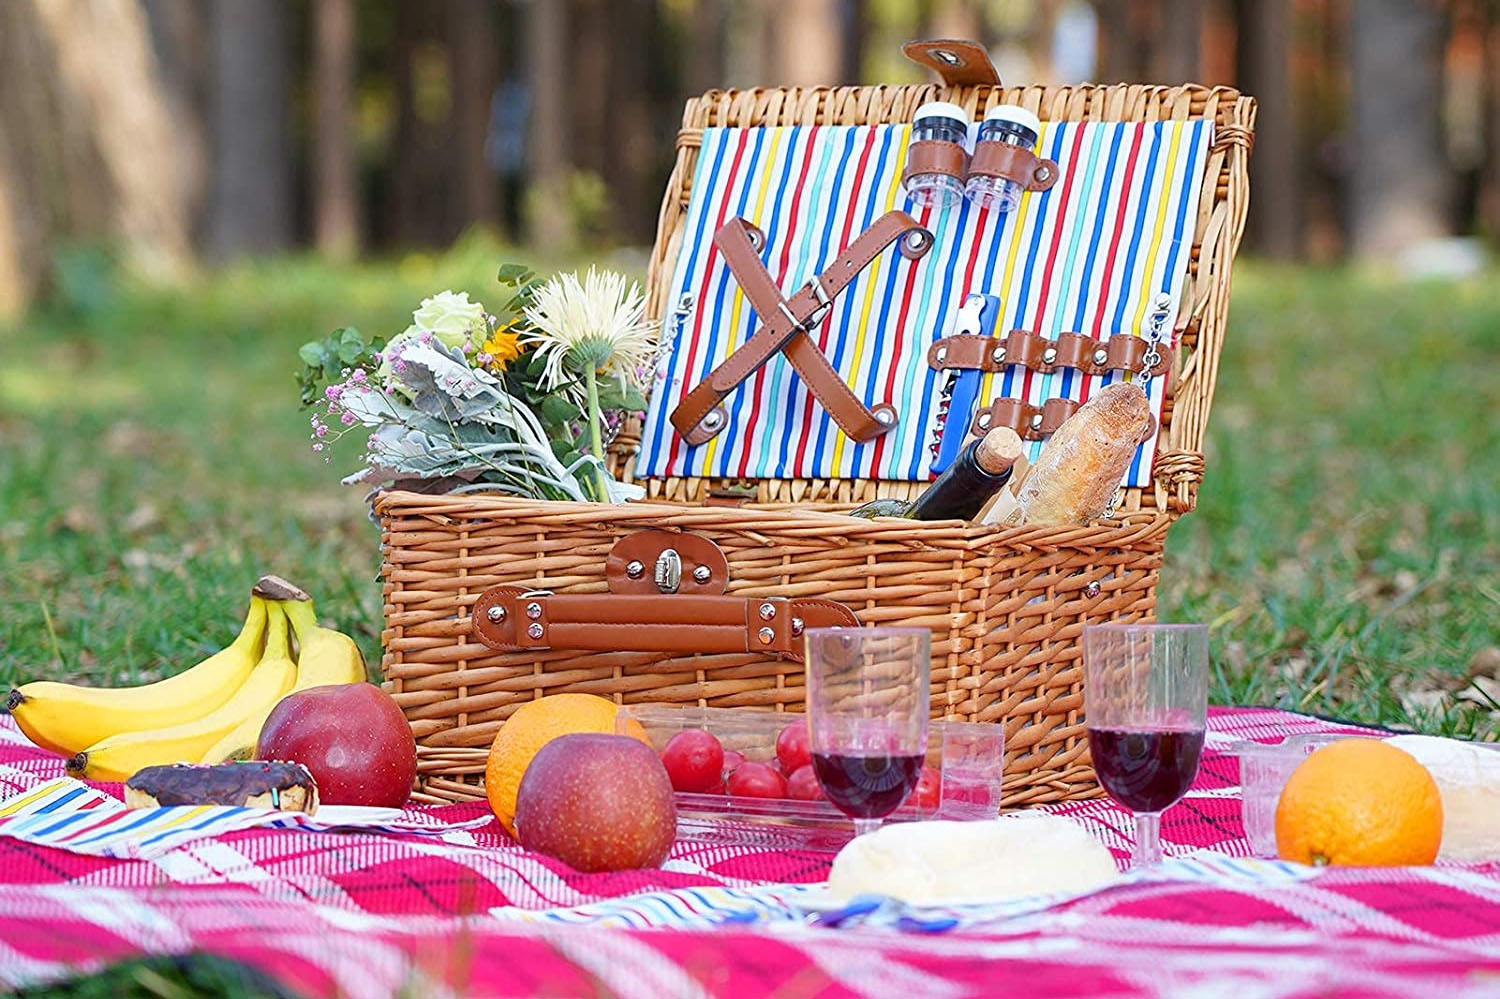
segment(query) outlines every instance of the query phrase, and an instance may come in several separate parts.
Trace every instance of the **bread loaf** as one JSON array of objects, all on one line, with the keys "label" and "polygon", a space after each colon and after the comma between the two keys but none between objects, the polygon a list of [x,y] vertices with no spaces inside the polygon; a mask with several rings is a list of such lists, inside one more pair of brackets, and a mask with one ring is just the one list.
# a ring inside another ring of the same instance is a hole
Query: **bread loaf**
[{"label": "bread loaf", "polygon": [[1052,435],[1017,493],[1019,521],[1030,524],[1082,524],[1102,514],[1118,488],[1136,449],[1154,426],[1147,395],[1137,384],[1121,383],[1102,388]]}]

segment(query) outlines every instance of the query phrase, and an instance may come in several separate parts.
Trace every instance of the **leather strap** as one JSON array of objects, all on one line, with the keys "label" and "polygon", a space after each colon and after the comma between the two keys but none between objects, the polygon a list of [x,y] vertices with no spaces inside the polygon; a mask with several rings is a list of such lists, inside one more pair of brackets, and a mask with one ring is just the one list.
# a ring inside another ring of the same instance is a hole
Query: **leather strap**
[{"label": "leather strap", "polygon": [[[1136,336],[1115,335],[1102,342],[1077,332],[1060,333],[1055,341],[1029,331],[1017,329],[1002,337],[988,337],[966,334],[945,337],[935,342],[928,350],[928,366],[938,370],[978,370],[988,372],[1001,371],[1012,365],[1022,365],[1042,374],[1070,368],[1091,375],[1102,375],[1113,371],[1139,373],[1149,349],[1148,341]],[[1157,349],[1160,358],[1150,371],[1151,376],[1159,376],[1171,369],[1173,350],[1158,342]]]},{"label": "leather strap", "polygon": [[932,244],[932,235],[904,212],[890,211],[876,220],[819,275],[785,300],[759,257],[758,247],[765,243],[762,234],[742,218],[732,218],[715,234],[715,243],[762,324],[760,329],[685,396],[671,414],[672,425],[689,445],[701,445],[724,429],[728,421],[720,405],[724,398],[779,351],[784,351],[790,363],[843,431],[854,441],[867,442],[897,426],[899,416],[889,404],[868,409],[843,381],[807,333],[824,319],[835,297],[886,247],[899,240],[901,253],[911,259],[922,256]]},{"label": "leather strap", "polygon": [[[970,433],[980,437],[995,427],[1008,426],[1025,440],[1042,440],[1058,430],[1081,406],[1077,401],[1060,398],[1047,399],[1042,406],[1033,406],[1020,399],[1007,397],[996,400],[976,413],[970,427]],[[1141,440],[1149,439],[1155,428],[1154,418]]]},{"label": "leather strap", "polygon": [[936,140],[922,140],[911,143],[908,148],[907,162],[902,174],[902,183],[906,184],[911,177],[935,173],[942,174],[956,178],[962,182],[966,175],[968,156],[964,148],[952,142]]},{"label": "leather strap", "polygon": [[956,39],[912,40],[903,45],[902,51],[911,60],[936,72],[945,86],[952,88],[975,86],[999,86],[1001,82],[985,48],[974,41]]},{"label": "leather strap", "polygon": [[480,595],[473,608],[473,631],[479,641],[490,648],[506,652],[550,650],[644,652],[677,654],[766,653],[801,661],[804,633],[807,628],[860,627],[856,614],[840,603],[814,599],[748,598],[719,595],[555,594],[514,585],[492,587]]},{"label": "leather strap", "polygon": [[981,175],[998,177],[1012,181],[1030,191],[1045,191],[1054,185],[1060,173],[1056,161],[1038,157],[1031,149],[1001,142],[989,141],[978,143],[968,167],[968,176]]}]

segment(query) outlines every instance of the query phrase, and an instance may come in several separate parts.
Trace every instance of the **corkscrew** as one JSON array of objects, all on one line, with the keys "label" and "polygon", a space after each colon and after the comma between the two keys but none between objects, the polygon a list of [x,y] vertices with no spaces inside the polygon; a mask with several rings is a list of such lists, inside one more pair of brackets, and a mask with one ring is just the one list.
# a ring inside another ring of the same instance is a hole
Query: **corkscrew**
[{"label": "corkscrew", "polygon": [[[929,446],[932,472],[937,473],[944,471],[958,455],[969,432],[969,423],[977,406],[983,372],[971,369],[950,369],[946,374],[939,395],[937,417]],[[953,335],[993,336],[998,325],[1001,301],[997,296],[985,294],[969,294],[958,309],[954,322]]]}]

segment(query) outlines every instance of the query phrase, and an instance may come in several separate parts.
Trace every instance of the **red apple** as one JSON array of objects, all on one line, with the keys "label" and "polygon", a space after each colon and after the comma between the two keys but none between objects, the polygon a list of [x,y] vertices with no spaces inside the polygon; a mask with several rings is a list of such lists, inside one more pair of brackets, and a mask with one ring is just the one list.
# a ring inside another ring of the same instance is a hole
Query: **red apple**
[{"label": "red apple", "polygon": [[515,823],[517,838],[523,847],[557,858],[578,871],[593,872],[658,867],[665,860],[676,837],[677,816],[672,786],[664,765],[648,745],[628,736],[594,733],[575,733],[556,737],[538,751],[525,771],[518,789]]},{"label": "red apple", "polygon": [[322,804],[401,807],[408,801],[416,773],[416,747],[410,727],[398,706],[386,692],[369,682],[312,687],[287,695],[273,708],[262,727],[257,746],[257,758],[302,763],[314,777]]}]

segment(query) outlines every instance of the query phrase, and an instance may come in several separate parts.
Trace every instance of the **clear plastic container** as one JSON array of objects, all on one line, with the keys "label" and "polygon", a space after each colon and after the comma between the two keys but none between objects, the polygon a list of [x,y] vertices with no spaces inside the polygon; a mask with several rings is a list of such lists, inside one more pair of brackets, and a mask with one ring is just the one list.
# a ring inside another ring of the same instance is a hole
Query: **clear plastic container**
[{"label": "clear plastic container", "polygon": [[[853,836],[852,822],[829,802],[682,792],[675,792],[681,838],[801,848],[837,850]],[[935,819],[980,820],[995,818],[1000,808],[1004,766],[1003,725],[934,721],[930,725],[926,765],[939,772],[941,784],[935,805],[920,806],[910,800],[885,819],[889,822]],[[747,762],[768,763],[776,758],[776,739],[784,727],[805,717],[800,714],[736,708],[673,707],[658,705],[627,705],[617,714],[617,730],[623,732],[630,719],[640,724],[658,753],[678,731],[697,727],[713,733],[727,751],[739,752]]]},{"label": "clear plastic container", "polygon": [[1243,742],[1228,750],[1239,758],[1243,803],[1242,820],[1247,839],[1255,856],[1274,858],[1277,854],[1275,830],[1275,813],[1282,790],[1294,770],[1309,755],[1318,748],[1341,739],[1361,736],[1325,733],[1290,736],[1275,744]]},{"label": "clear plastic container", "polygon": [[[911,142],[928,141],[951,143],[967,156],[970,117],[962,107],[948,102],[930,102],[919,107],[914,118]],[[962,178],[939,172],[908,174],[904,181],[907,196],[917,205],[943,207],[958,203],[964,197],[964,183]]]},{"label": "clear plastic container", "polygon": [[[976,156],[989,142],[1034,149],[1040,133],[1040,121],[1034,113],[1018,106],[1002,104],[990,110],[980,125],[975,148]],[[967,179],[965,193],[976,206],[1002,212],[1013,210],[1019,204],[1022,188],[1014,182],[1001,177],[971,173]]]}]

